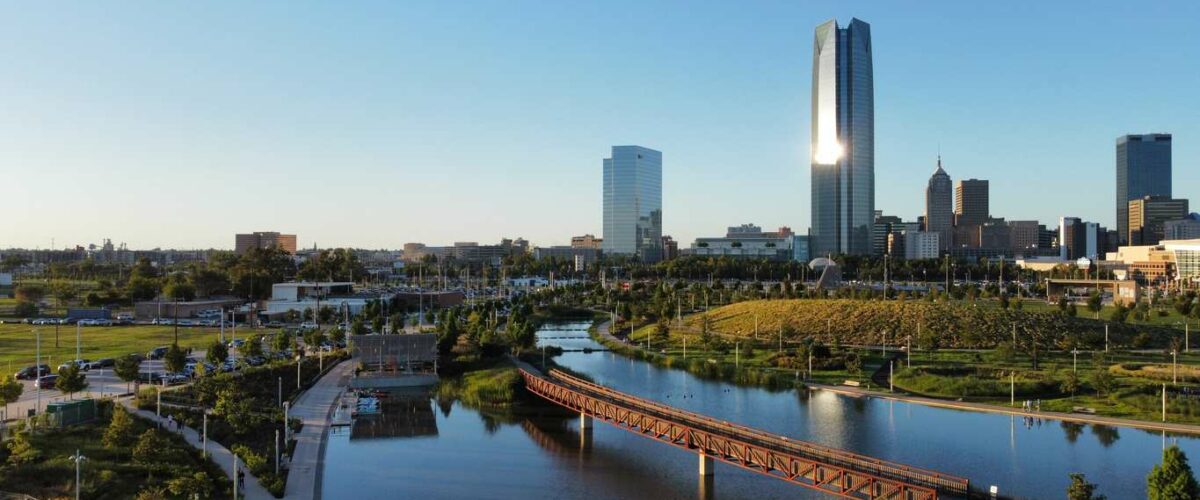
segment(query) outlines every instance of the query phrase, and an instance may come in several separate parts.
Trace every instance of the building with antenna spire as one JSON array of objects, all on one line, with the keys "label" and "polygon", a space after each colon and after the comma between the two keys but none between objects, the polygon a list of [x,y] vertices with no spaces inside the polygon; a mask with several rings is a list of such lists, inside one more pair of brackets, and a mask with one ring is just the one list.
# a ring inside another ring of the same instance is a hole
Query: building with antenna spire
[{"label": "building with antenna spire", "polygon": [[943,170],[941,158],[939,153],[937,160],[937,169],[930,178],[925,192],[925,202],[924,231],[939,234],[939,250],[946,250],[951,245],[954,222],[953,215],[953,186],[950,176]]}]

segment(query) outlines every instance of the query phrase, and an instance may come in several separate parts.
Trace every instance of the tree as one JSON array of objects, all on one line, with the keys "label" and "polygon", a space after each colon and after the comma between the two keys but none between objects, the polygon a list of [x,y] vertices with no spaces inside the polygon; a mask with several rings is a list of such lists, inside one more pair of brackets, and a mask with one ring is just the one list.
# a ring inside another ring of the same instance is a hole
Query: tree
[{"label": "tree", "polygon": [[237,434],[245,434],[257,428],[265,419],[254,410],[255,404],[252,398],[249,398],[235,390],[226,389],[219,392],[213,409],[213,413],[225,419]]},{"label": "tree", "polygon": [[1067,496],[1068,500],[1106,500],[1104,495],[1095,495],[1096,485],[1087,482],[1084,474],[1080,473],[1071,473],[1069,475],[1071,482],[1067,491]]},{"label": "tree", "polygon": [[187,457],[177,448],[173,444],[167,436],[165,431],[151,428],[141,434],[133,448],[133,462],[151,470],[151,476],[155,470],[165,470],[179,463],[187,463]]},{"label": "tree", "polygon": [[219,341],[214,341],[207,349],[205,359],[211,364],[218,366],[223,365],[228,358],[228,347],[223,343]]},{"label": "tree", "polygon": [[5,416],[9,415],[7,409],[9,404],[18,401],[23,391],[23,385],[10,375],[0,379],[0,401],[5,405]]},{"label": "tree", "polygon": [[368,333],[368,329],[360,317],[353,320],[350,326],[352,335],[365,335]]},{"label": "tree", "polygon": [[73,394],[82,391],[88,387],[86,377],[81,371],[78,364],[72,362],[66,366],[59,369],[58,373],[59,377],[55,382],[55,388],[73,398]]},{"label": "tree", "polygon": [[160,282],[155,278],[134,276],[126,283],[126,293],[131,300],[149,300],[153,299],[158,295],[160,288]]},{"label": "tree", "polygon": [[121,380],[127,382],[127,393],[129,390],[129,383],[137,380],[140,374],[140,366],[141,362],[138,357],[132,355],[128,355],[116,359],[114,366],[114,374]]},{"label": "tree", "polygon": [[1193,475],[1185,454],[1176,445],[1172,446],[1163,451],[1163,460],[1161,464],[1155,465],[1147,479],[1147,496],[1149,500],[1175,500],[1194,499],[1200,497],[1200,487]]},{"label": "tree", "polygon": [[272,338],[272,349],[277,352],[280,352],[290,350],[294,350],[295,346],[295,336],[285,331],[280,331]]},{"label": "tree", "polygon": [[1076,373],[1073,371],[1068,374],[1066,378],[1060,382],[1060,390],[1065,393],[1069,393],[1073,397],[1078,390],[1080,385],[1080,382]]},{"label": "tree", "polygon": [[102,441],[105,448],[112,449],[124,448],[133,445],[137,438],[135,422],[130,414],[120,405],[114,405],[112,418],[103,436]]},{"label": "tree", "polygon": [[163,293],[167,298],[178,301],[190,301],[195,299],[196,295],[196,289],[192,284],[185,282],[173,282],[163,287]]},{"label": "tree", "polygon": [[23,284],[16,287],[15,292],[15,298],[20,302],[25,302],[36,303],[42,300],[46,293],[45,288],[39,285],[31,284]]},{"label": "tree", "polygon": [[179,373],[183,371],[187,362],[186,353],[177,343],[173,343],[168,349],[163,358],[163,362],[165,370],[170,373]]},{"label": "tree", "polygon": [[168,490],[173,494],[183,498],[207,498],[211,496],[213,492],[212,483],[208,475],[204,472],[196,472],[190,476],[181,476],[168,481],[167,486]]},{"label": "tree", "polygon": [[1065,314],[1067,311],[1069,303],[1065,295],[1060,297],[1057,303],[1057,307],[1059,311]]},{"label": "tree", "polygon": [[326,338],[325,332],[315,329],[305,333],[304,337],[304,341],[306,348],[315,350],[320,349],[321,344],[325,342]]},{"label": "tree", "polygon": [[243,344],[246,357],[261,357],[263,354],[263,347],[261,338],[257,337],[252,337]]},{"label": "tree", "polygon": [[655,327],[653,338],[654,342],[661,344],[669,342],[670,332],[667,320],[661,318]]},{"label": "tree", "polygon": [[1091,384],[1097,391],[1099,395],[1107,395],[1116,389],[1116,381],[1114,376],[1105,367],[1098,367],[1093,373],[1091,377]]},{"label": "tree", "polygon": [[1092,311],[1097,319],[1099,318],[1099,313],[1102,309],[1103,305],[1101,294],[1097,291],[1093,291],[1087,301],[1087,306],[1088,310]]}]

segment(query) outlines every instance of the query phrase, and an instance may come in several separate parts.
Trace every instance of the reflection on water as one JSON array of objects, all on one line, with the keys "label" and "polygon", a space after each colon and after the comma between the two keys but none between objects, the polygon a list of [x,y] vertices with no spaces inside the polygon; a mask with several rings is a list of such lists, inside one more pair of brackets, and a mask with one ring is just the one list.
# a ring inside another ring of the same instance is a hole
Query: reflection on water
[{"label": "reflection on water", "polygon": [[433,402],[427,392],[397,392],[386,393],[380,401],[381,412],[377,414],[360,416],[352,423],[350,440],[390,438],[404,438],[437,436],[438,430],[433,408]]},{"label": "reflection on water", "polygon": [[[452,401],[416,398],[404,404],[388,402],[380,419],[388,424],[370,424],[371,436],[388,436],[394,439],[357,439],[338,431],[330,436],[323,483],[325,498],[705,498],[820,498],[820,494],[718,462],[715,477],[706,481],[698,477],[696,455],[602,423],[581,434],[577,417],[550,405],[532,405],[507,414],[476,410]],[[1069,472],[1083,472],[1110,498],[1144,498],[1145,476],[1161,456],[1162,446],[1176,442],[1192,457],[1200,457],[1200,445],[1194,437],[1172,437],[1126,428],[1087,425],[933,408],[881,399],[846,397],[827,392],[774,392],[699,379],[683,371],[660,368],[609,353],[569,353],[557,357],[557,362],[616,389],[694,411],[788,436],[886,459],[969,477],[978,489],[998,484],[1001,494],[1035,498],[1061,497],[1067,486]],[[574,349],[596,346],[576,324],[563,331],[543,329],[548,344]]]}]

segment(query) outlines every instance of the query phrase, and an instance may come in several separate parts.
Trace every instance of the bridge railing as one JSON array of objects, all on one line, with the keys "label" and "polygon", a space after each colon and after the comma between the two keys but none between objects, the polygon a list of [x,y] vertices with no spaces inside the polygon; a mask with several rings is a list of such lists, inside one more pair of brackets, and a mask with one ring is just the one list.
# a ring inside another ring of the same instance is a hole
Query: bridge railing
[{"label": "bridge railing", "polygon": [[621,402],[643,410],[650,410],[665,417],[730,437],[770,446],[833,464],[842,465],[881,476],[894,478],[951,492],[965,494],[969,493],[969,483],[967,479],[938,472],[879,459],[800,440],[770,434],[760,430],[725,421],[623,393],[578,378],[557,370],[551,370],[549,376],[558,381],[585,391]]}]

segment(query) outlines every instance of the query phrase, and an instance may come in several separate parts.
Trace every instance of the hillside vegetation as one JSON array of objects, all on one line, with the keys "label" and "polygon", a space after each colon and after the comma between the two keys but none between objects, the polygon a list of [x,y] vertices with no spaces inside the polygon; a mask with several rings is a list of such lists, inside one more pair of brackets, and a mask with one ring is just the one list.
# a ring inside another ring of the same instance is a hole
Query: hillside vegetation
[{"label": "hillside vegetation", "polygon": [[[1036,312],[988,307],[976,307],[972,304],[897,300],[889,301],[788,299],[784,300],[761,300],[736,303],[685,318],[685,327],[699,331],[707,318],[710,329],[723,334],[754,336],[756,315],[761,338],[775,338],[782,326],[785,339],[796,340],[812,336],[829,343],[877,345],[887,336],[889,343],[902,344],[906,336],[911,336],[913,344],[925,348],[990,348],[1012,341],[1014,324],[1019,345],[1032,345],[1031,341],[1041,348],[1062,349],[1104,347],[1104,321],[1074,317],[1058,312]],[[1150,348],[1168,346],[1176,331],[1162,327],[1110,322],[1110,343],[1114,347]]]}]

